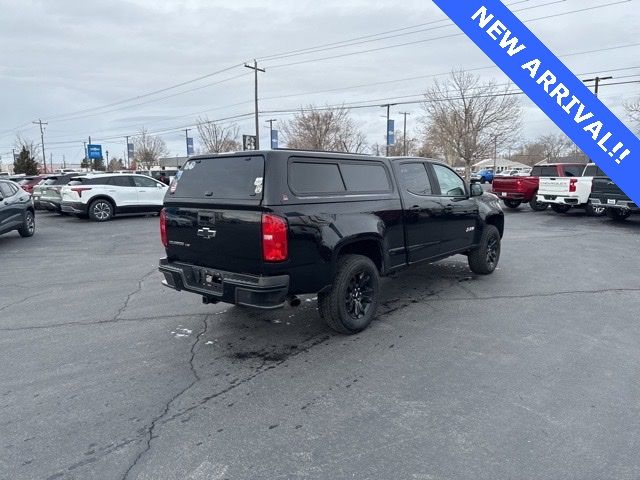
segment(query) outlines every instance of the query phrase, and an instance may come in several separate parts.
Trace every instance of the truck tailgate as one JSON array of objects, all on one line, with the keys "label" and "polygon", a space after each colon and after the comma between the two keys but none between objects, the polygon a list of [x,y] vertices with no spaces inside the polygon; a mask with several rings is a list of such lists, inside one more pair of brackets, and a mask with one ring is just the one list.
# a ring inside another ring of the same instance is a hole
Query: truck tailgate
[{"label": "truck tailgate", "polygon": [[167,254],[172,261],[178,261],[219,270],[228,270],[241,273],[259,274],[262,262],[261,231],[262,211],[258,208],[247,210],[233,209],[229,207],[212,208],[172,207],[167,205],[166,210],[168,247]]},{"label": "truck tailgate", "polygon": [[570,192],[570,178],[566,177],[542,177],[539,182],[539,186],[538,195],[568,195]]}]

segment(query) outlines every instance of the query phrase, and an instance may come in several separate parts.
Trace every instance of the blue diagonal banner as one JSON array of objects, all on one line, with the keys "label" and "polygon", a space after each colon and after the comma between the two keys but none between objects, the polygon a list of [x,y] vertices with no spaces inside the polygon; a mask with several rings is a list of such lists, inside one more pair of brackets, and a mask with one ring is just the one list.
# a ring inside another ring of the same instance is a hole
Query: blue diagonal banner
[{"label": "blue diagonal banner", "polygon": [[636,203],[640,206],[640,140],[523,24],[500,0],[433,0],[494,63],[572,140]]}]

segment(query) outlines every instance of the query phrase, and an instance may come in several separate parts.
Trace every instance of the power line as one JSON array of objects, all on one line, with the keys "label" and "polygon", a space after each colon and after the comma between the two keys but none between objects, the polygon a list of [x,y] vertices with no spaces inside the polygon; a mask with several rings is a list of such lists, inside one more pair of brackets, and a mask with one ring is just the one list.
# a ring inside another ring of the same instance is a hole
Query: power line
[{"label": "power line", "polygon": [[[270,69],[274,69],[314,62],[317,62],[331,59],[340,58],[368,53],[406,46],[430,42],[445,39],[464,36],[464,33],[457,33],[448,35],[390,45],[352,52],[292,62],[282,64],[266,65]],[[565,12],[547,15],[531,19],[525,21],[530,22],[559,17],[608,7],[624,3],[628,3],[633,0],[618,0],[618,1],[574,10]]]}]

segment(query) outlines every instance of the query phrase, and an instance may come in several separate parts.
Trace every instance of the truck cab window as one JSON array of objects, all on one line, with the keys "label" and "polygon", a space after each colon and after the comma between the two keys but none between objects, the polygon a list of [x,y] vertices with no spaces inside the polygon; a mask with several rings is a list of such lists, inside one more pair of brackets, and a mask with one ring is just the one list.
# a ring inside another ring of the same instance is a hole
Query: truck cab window
[{"label": "truck cab window", "polygon": [[420,162],[414,163],[406,163],[400,165],[400,178],[404,189],[408,192],[414,195],[424,196],[432,194],[432,189],[429,177],[424,163]]},{"label": "truck cab window", "polygon": [[466,191],[464,181],[454,172],[445,166],[434,164],[433,167],[440,186],[441,195],[446,196],[455,197],[466,196]]}]

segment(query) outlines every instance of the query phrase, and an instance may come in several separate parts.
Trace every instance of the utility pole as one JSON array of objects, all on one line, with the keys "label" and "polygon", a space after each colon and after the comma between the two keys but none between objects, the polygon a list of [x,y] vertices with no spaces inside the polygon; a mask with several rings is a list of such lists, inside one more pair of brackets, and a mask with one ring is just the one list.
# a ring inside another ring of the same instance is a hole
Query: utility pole
[{"label": "utility pole", "polygon": [[265,69],[258,68],[258,64],[255,58],[252,65],[247,64],[243,65],[247,68],[254,70],[254,85],[255,93],[254,91],[255,107],[255,134],[256,140],[255,144],[256,146],[256,150],[260,150],[259,123],[259,116],[258,93],[258,72],[265,72]]},{"label": "utility pole", "polygon": [[[52,158],[52,154],[50,151],[50,172],[53,173],[54,171],[53,172]],[[45,162],[46,164],[46,161]]]},{"label": "utility pole", "polygon": [[495,177],[497,173],[496,168],[497,170],[497,148],[498,136],[496,135],[492,135],[494,143],[494,157],[493,172],[493,176]]},{"label": "utility pole", "polygon": [[185,134],[186,148],[187,158],[189,155],[189,144],[188,139],[189,141],[188,132],[191,130],[189,129],[185,129]]},{"label": "utility pole", "polygon": [[408,156],[407,145],[407,116],[411,114],[412,113],[406,112],[399,112],[404,116],[403,129],[403,156]]},{"label": "utility pole", "polygon": [[130,164],[129,153],[129,136],[126,136],[126,168],[128,169]]},{"label": "utility pole", "polygon": [[87,171],[92,171],[93,169],[93,160],[90,160],[88,157],[89,157],[88,152],[89,145],[91,145],[91,136],[88,137],[87,153],[87,161],[89,170]]},{"label": "utility pole", "polygon": [[596,76],[595,78],[589,79],[582,81],[585,83],[595,82],[594,91],[596,97],[598,97],[599,91],[600,82],[604,80],[608,80],[613,79],[613,76],[602,77]]},{"label": "utility pole", "polygon": [[273,123],[278,121],[276,120],[278,119],[270,119],[265,122],[269,124],[270,134],[270,146],[272,150],[273,148]]},{"label": "utility pole", "polygon": [[48,125],[48,123],[46,122],[42,122],[40,118],[38,121],[31,122],[34,124],[39,125],[41,136],[42,157],[43,159],[44,173],[47,173],[46,160],[45,150],[43,125]]}]

